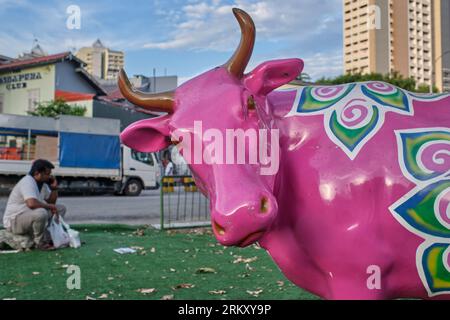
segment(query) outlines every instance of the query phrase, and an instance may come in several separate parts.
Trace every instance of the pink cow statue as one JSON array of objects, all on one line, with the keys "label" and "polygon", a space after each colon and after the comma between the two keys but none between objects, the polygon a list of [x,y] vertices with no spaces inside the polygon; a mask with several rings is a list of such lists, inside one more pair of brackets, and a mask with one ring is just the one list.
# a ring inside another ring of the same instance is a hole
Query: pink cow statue
[{"label": "pink cow statue", "polygon": [[[255,40],[255,27],[250,15],[239,9],[232,10],[241,28],[241,42],[228,62],[188,81],[172,92],[150,94],[137,91],[131,85],[124,71],[120,73],[119,86],[125,98],[145,111],[166,112],[162,116],[137,122],[128,127],[120,136],[125,145],[142,152],[156,152],[176,143],[183,157],[187,158],[196,152],[188,149],[200,147],[206,159],[194,159],[189,165],[199,189],[210,199],[211,221],[215,236],[222,245],[246,247],[256,242],[267,251],[286,277],[298,286],[325,299],[392,299],[399,298],[450,299],[450,95],[417,95],[383,82],[366,82],[332,86],[282,87],[297,77],[304,67],[301,59],[289,59],[264,62],[249,73],[244,73],[252,53]],[[214,161],[220,158],[217,141],[235,131],[267,133],[257,136],[257,142],[279,159],[279,166],[267,171],[267,161],[249,162],[254,144],[244,144],[244,151],[233,145],[226,162]],[[239,152],[246,157],[244,162],[230,161]]]}]

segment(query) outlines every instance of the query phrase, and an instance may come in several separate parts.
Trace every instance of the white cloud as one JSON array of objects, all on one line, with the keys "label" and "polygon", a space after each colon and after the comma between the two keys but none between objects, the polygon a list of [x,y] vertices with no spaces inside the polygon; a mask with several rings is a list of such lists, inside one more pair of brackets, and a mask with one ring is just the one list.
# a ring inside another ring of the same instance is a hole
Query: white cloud
[{"label": "white cloud", "polygon": [[331,77],[339,75],[343,73],[343,59],[341,51],[337,52],[318,53],[304,58],[305,65],[304,72],[310,75],[312,79],[316,80],[322,77]]},{"label": "white cloud", "polygon": [[23,34],[21,38],[8,34],[9,33],[0,32],[0,53],[4,55],[12,57],[16,57],[19,52],[29,51],[31,48],[33,39],[33,35],[29,34]]},{"label": "white cloud", "polygon": [[297,42],[315,37],[320,34],[329,32],[341,27],[341,0],[307,0],[301,1],[295,0],[273,1],[268,0],[264,1],[251,2],[247,0],[235,0],[234,5],[222,4],[218,1],[206,1],[186,5],[179,10],[178,15],[182,17],[180,21],[173,25],[174,30],[165,41],[145,43],[144,48],[204,50],[229,51],[231,47],[239,41],[239,28],[231,13],[232,7],[238,7],[247,11],[255,21],[258,40],[279,40],[283,39],[288,41]]},{"label": "white cloud", "polygon": [[312,80],[316,80],[322,77],[331,77],[339,75],[343,73],[343,59],[341,50],[332,50],[321,52],[317,52],[304,55],[299,55],[298,52],[291,50],[283,50],[271,55],[269,54],[255,57],[251,60],[246,70],[247,73],[256,68],[260,64],[266,61],[272,60],[294,58],[301,58],[304,62],[304,68],[302,72],[306,73],[310,76]]},{"label": "white cloud", "polygon": [[[0,0],[0,18],[8,18],[8,9],[23,9],[27,14],[28,20],[25,27],[15,28],[9,27],[10,19],[0,31],[0,53],[14,57],[23,52],[30,50],[34,37],[38,38],[41,45],[50,53],[55,53],[91,45],[97,38],[101,38],[105,45],[114,49],[130,51],[144,48],[162,50],[232,52],[238,44],[240,37],[239,26],[233,16],[232,7],[244,8],[253,18],[257,29],[257,41],[255,53],[248,70],[266,60],[281,58],[297,57],[305,59],[305,71],[315,78],[325,75],[329,76],[342,72],[342,42],[340,36],[342,29],[342,0],[232,0],[228,1],[214,0],[192,0],[186,1],[176,0],[170,5],[165,1],[154,0],[146,7],[139,8],[140,11],[146,9],[152,12],[147,21],[136,17],[126,4],[115,5],[108,9],[103,2],[82,4],[82,31],[71,31],[66,29],[66,1],[48,2],[37,5],[33,0]],[[111,22],[106,19],[110,15],[123,13],[129,18],[126,22],[117,22],[117,27],[111,27]],[[151,42],[148,37],[153,37]]]},{"label": "white cloud", "polygon": [[[32,46],[34,39],[38,40],[40,45],[50,54],[77,49],[86,46],[90,46],[94,41],[100,37],[107,46],[116,49],[128,48],[133,47],[138,48],[142,48],[142,41],[132,40],[125,38],[118,38],[115,30],[102,25],[97,15],[102,9],[95,4],[86,4],[80,5],[81,9],[81,30],[69,30],[66,26],[66,21],[68,17],[66,9],[70,3],[66,2],[59,2],[55,5],[41,4],[28,0],[0,0],[0,18],[8,16],[10,10],[19,10],[23,13],[27,28],[13,28],[6,24],[7,27],[0,30],[0,53],[6,55],[13,57],[25,52],[29,52]],[[97,32],[88,32],[85,30],[96,30]]]},{"label": "white cloud", "polygon": [[[271,0],[259,1],[237,0],[232,4],[224,4],[219,0],[201,1],[187,4],[172,15],[176,14],[180,18],[173,25],[173,30],[165,40],[146,43],[143,48],[164,50],[173,49],[186,50],[232,52],[238,43],[240,38],[239,27],[232,14],[232,7],[238,7],[248,12],[254,20],[257,31],[257,46],[265,46],[265,51],[270,53],[259,56],[254,55],[248,70],[265,60],[270,60],[278,58],[296,57],[305,59],[305,71],[314,79],[324,76],[330,76],[342,73],[342,44],[340,36],[342,29],[342,0],[291,0],[277,1]],[[273,49],[267,49],[271,43],[278,43]],[[289,46],[289,49],[280,49],[281,45]]]},{"label": "white cloud", "polygon": [[188,5],[184,6],[183,10],[188,18],[195,19],[199,19],[203,18],[206,14],[212,13],[215,10],[216,4],[208,5],[207,3],[201,2],[203,3],[192,4],[194,5]]},{"label": "white cloud", "polygon": [[[323,77],[331,77],[341,75],[343,72],[342,54],[340,51],[336,52],[330,51],[331,52],[319,53],[315,53],[301,58],[304,62],[304,68],[302,72],[307,73],[313,81]],[[246,72],[249,72],[265,61],[287,58],[297,58],[297,56],[292,53],[286,53],[273,57],[266,56],[259,59],[254,59],[249,65]],[[189,76],[179,77],[178,79],[179,85],[207,71],[208,70],[203,70]]]}]

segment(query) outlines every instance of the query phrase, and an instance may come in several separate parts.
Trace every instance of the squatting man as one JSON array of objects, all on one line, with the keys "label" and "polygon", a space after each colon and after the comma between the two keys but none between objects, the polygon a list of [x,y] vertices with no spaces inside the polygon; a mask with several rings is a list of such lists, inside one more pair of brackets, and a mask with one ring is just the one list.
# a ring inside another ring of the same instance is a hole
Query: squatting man
[{"label": "squatting man", "polygon": [[42,250],[52,250],[53,247],[47,227],[53,216],[55,216],[56,221],[59,221],[59,217],[65,217],[66,207],[60,204],[56,204],[58,196],[58,187],[57,180],[50,174],[54,167],[52,163],[46,160],[40,159],[33,162],[30,172],[17,183],[9,196],[4,215],[3,220],[4,227],[10,232],[17,235],[28,235],[32,237],[35,247]]}]

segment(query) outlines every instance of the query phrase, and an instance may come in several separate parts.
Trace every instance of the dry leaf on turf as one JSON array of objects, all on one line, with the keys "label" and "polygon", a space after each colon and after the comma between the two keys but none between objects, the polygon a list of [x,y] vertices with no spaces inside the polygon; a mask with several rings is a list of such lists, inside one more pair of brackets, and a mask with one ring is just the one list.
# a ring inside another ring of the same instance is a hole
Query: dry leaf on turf
[{"label": "dry leaf on turf", "polygon": [[145,236],[145,230],[143,229],[138,229],[134,232],[133,233],[134,235],[139,236]]},{"label": "dry leaf on turf", "polygon": [[210,293],[208,294],[217,295],[221,295],[226,294],[226,291],[224,290],[213,290],[208,292]]},{"label": "dry leaf on turf", "polygon": [[257,260],[259,258],[255,256],[256,257],[248,258],[244,258],[241,256],[235,256],[236,259],[233,262],[234,264],[239,263],[251,263]]},{"label": "dry leaf on turf", "polygon": [[259,290],[252,291],[248,290],[246,292],[250,295],[255,297],[259,297],[259,296],[263,291],[263,289],[259,289]]},{"label": "dry leaf on turf", "polygon": [[255,269],[251,267],[250,264],[247,263],[245,267],[247,269],[245,270],[252,271]]},{"label": "dry leaf on turf", "polygon": [[211,273],[217,273],[216,270],[212,268],[203,267],[198,269],[197,268],[196,273],[200,274]]},{"label": "dry leaf on turf", "polygon": [[180,289],[190,289],[194,287],[195,287],[195,285],[187,283],[183,283],[185,284],[180,284],[172,288],[175,290]]},{"label": "dry leaf on turf", "polygon": [[149,294],[153,293],[157,291],[155,288],[149,288],[147,289],[138,289],[137,291],[141,293],[142,294]]}]

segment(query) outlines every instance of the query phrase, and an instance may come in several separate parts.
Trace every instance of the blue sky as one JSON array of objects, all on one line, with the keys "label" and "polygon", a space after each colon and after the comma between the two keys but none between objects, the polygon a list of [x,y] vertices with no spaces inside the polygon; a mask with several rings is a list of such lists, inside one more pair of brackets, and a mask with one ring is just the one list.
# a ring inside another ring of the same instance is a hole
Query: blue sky
[{"label": "blue sky", "polygon": [[[123,50],[126,54],[126,69],[129,74],[152,74],[155,67],[158,75],[163,75],[166,68],[169,75],[179,75],[181,82],[227,61],[239,42],[240,34],[238,25],[231,11],[231,7],[238,7],[247,11],[254,19],[257,30],[256,46],[247,72],[260,63],[266,60],[297,57],[305,60],[305,71],[315,79],[321,76],[334,76],[342,73],[342,0],[139,0],[99,0],[95,1],[81,0],[0,0],[0,54],[16,57],[20,53],[30,50],[35,37],[48,53],[56,53],[91,45],[99,37],[107,47],[117,50]],[[69,30],[66,26],[68,15],[66,11],[70,5],[77,5],[81,10],[81,30]]]}]

